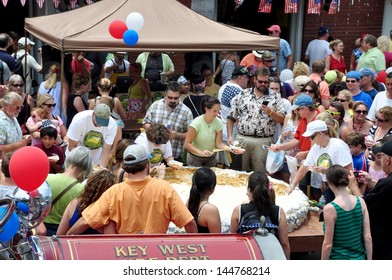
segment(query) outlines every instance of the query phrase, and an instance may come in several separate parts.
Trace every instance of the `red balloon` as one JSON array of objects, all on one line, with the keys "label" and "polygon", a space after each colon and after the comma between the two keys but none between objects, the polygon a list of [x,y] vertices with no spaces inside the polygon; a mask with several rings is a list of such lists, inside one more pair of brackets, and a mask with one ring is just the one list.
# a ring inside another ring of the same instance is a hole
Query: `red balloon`
[{"label": "red balloon", "polygon": [[12,156],[9,165],[9,169],[11,177],[15,183],[19,188],[28,192],[32,191],[38,188],[46,179],[49,173],[50,167],[48,156],[40,149],[36,147],[32,146],[28,146],[18,149]]},{"label": "red balloon", "polygon": [[125,31],[128,30],[126,23],[120,20],[114,20],[109,26],[109,32],[111,35],[113,37],[117,39],[122,39]]}]

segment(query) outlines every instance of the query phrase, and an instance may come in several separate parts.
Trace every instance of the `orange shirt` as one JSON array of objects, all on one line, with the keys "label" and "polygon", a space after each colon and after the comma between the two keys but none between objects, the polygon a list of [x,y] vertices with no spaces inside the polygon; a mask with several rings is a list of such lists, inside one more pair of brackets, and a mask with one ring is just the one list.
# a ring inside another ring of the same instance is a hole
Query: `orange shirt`
[{"label": "orange shirt", "polygon": [[107,224],[112,220],[116,223],[116,229],[118,234],[137,234],[141,233],[150,234],[163,234],[167,232],[169,224],[172,221],[177,227],[181,228],[193,220],[194,218],[177,193],[168,182],[148,176],[145,179],[138,181],[128,179],[124,182],[113,186],[106,191],[98,200],[83,211],[82,215],[91,228],[98,229]]},{"label": "orange shirt", "polygon": [[256,69],[260,67],[264,66],[260,58],[260,61],[256,60],[256,58],[254,54],[253,53],[249,53],[241,60],[240,65],[243,66],[248,67],[252,65],[256,66]]}]

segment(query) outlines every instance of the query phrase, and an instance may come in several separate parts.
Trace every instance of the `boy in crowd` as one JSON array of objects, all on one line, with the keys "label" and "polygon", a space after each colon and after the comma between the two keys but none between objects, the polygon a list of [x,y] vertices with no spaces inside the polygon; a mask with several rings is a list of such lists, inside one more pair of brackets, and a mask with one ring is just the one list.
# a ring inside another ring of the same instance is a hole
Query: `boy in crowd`
[{"label": "boy in crowd", "polygon": [[37,147],[44,151],[47,156],[48,156],[50,164],[50,173],[63,173],[63,166],[65,158],[63,150],[58,146],[56,145],[57,131],[53,124],[42,128],[41,127],[40,134],[41,143],[34,146]]},{"label": "boy in crowd", "polygon": [[[367,157],[365,141],[365,137],[362,133],[358,132],[352,132],[346,137],[346,142],[350,149],[351,154],[352,154],[354,173],[355,176],[358,177],[358,173],[359,171],[363,171],[368,172],[369,168],[369,165]],[[362,193],[364,193],[366,189],[366,184],[358,182]]]}]

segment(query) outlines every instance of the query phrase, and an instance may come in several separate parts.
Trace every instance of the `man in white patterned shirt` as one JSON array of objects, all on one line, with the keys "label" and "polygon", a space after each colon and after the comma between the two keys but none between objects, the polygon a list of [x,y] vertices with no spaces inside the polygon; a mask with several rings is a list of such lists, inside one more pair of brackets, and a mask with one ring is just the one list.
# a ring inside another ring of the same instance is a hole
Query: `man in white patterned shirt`
[{"label": "man in white patterned shirt", "polygon": [[238,133],[236,139],[246,152],[242,155],[242,170],[247,171],[257,171],[266,172],[265,165],[267,155],[267,151],[262,147],[271,145],[275,130],[276,123],[283,124],[285,111],[283,103],[280,94],[268,89],[270,72],[267,67],[261,67],[256,70],[254,78],[255,84],[254,88],[248,88],[234,97],[231,103],[231,109],[227,118],[228,145],[233,143],[233,131],[234,125],[238,120]]},{"label": "man in white patterned shirt", "polygon": [[165,98],[154,102],[149,108],[143,120],[143,125],[146,130],[153,123],[163,124],[170,129],[171,132],[170,141],[172,145],[173,157],[177,160],[182,161],[182,157],[184,150],[184,141],[189,125],[193,119],[192,113],[190,109],[180,101],[180,87],[179,83],[173,81],[168,83],[165,95]]}]

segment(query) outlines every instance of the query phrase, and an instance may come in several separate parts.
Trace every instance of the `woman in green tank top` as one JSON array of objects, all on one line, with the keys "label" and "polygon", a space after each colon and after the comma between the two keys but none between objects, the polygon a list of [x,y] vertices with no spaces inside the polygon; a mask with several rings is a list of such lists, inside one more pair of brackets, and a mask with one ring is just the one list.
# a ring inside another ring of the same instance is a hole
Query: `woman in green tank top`
[{"label": "woman in green tank top", "polygon": [[322,252],[321,259],[358,260],[372,259],[372,240],[370,231],[369,214],[365,203],[363,199],[348,193],[347,188],[351,180],[356,180],[352,171],[348,171],[343,167],[339,165],[333,165],[327,171],[326,176],[331,189],[335,195],[335,199],[330,203],[325,206],[323,211],[324,217],[324,240],[322,246]]}]

